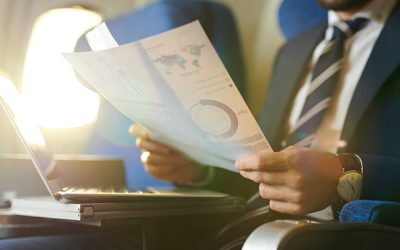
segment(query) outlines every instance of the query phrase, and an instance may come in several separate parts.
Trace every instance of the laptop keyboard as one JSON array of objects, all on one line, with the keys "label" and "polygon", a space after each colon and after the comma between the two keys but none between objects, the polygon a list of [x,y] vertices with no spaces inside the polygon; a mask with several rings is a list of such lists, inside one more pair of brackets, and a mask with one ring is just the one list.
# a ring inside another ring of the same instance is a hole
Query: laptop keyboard
[{"label": "laptop keyboard", "polygon": [[103,199],[109,200],[110,199],[120,199],[130,197],[140,197],[144,198],[165,197],[172,198],[170,197],[178,198],[176,197],[205,198],[209,198],[213,197],[218,198],[225,197],[228,195],[226,194],[204,190],[180,188],[156,187],[149,187],[139,188],[131,190],[124,189],[106,188],[84,188],[66,187],[56,194],[57,199],[77,200],[81,200],[85,198],[95,198],[100,200]]},{"label": "laptop keyboard", "polygon": [[117,188],[113,187],[103,188],[83,188],[69,187],[65,187],[60,191],[67,193],[83,193],[110,194],[118,194],[116,193],[123,194],[148,194],[152,193],[155,194],[160,193],[160,191],[153,187],[140,188],[136,188],[132,190],[129,190],[125,188]]}]

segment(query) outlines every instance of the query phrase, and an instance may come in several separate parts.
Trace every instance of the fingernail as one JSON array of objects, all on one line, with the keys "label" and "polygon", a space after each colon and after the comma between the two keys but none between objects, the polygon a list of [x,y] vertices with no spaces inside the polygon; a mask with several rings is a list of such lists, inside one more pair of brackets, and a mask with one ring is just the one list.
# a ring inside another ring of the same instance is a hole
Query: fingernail
[{"label": "fingernail", "polygon": [[134,129],[134,125],[130,125],[128,129],[128,130],[131,135],[135,135],[135,134],[134,131],[135,133]]},{"label": "fingernail", "polygon": [[144,163],[147,163],[148,159],[150,155],[150,152],[146,151],[142,153],[140,159],[141,157],[141,161]]},{"label": "fingernail", "polygon": [[142,140],[141,138],[137,138],[135,142],[136,146],[139,147],[140,147],[140,142],[141,144]]},{"label": "fingernail", "polygon": [[235,168],[239,170],[240,170],[240,165],[239,161],[235,161]]}]

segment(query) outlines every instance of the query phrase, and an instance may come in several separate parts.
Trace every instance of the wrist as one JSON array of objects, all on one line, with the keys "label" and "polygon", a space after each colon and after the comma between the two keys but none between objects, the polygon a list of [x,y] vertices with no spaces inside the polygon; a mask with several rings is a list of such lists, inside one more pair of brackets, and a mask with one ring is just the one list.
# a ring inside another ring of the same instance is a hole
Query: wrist
[{"label": "wrist", "polygon": [[350,171],[352,170],[357,172],[361,174],[363,174],[363,164],[362,159],[358,156],[360,155],[349,153],[342,153],[337,155],[340,161],[342,166],[343,172]]},{"label": "wrist", "polygon": [[363,164],[361,159],[358,155],[354,154],[350,154],[346,153],[347,154],[338,154],[338,157],[341,163],[342,167],[342,173],[339,177],[337,187],[337,191],[340,197],[344,202],[348,202],[348,201],[360,199],[361,195],[362,181],[363,168]]},{"label": "wrist", "polygon": [[354,154],[347,154],[338,154],[337,156],[341,164],[341,173],[338,178],[336,190],[336,196],[335,200],[332,205],[335,217],[338,218],[340,211],[344,204],[352,200],[360,199],[361,194],[362,182],[363,164],[361,159],[358,155]]}]

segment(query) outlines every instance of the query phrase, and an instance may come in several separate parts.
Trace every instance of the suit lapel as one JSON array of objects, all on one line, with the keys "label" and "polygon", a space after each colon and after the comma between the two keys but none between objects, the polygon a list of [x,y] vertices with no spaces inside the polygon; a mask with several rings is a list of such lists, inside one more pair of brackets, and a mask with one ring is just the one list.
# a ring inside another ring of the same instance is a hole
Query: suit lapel
[{"label": "suit lapel", "polygon": [[308,65],[313,51],[315,47],[321,40],[326,28],[326,24],[317,26],[286,44],[276,62],[270,82],[270,86],[264,107],[259,120],[266,136],[270,141],[275,150],[281,147],[279,144],[285,131],[283,129],[294,100],[296,94],[300,86],[301,80]]},{"label": "suit lapel", "polygon": [[400,27],[400,2],[396,4],[392,13],[387,20],[385,25],[373,49],[357,86],[349,108],[343,128],[342,139],[347,141],[351,138],[358,123],[366,109],[381,87],[392,73],[400,64]]}]

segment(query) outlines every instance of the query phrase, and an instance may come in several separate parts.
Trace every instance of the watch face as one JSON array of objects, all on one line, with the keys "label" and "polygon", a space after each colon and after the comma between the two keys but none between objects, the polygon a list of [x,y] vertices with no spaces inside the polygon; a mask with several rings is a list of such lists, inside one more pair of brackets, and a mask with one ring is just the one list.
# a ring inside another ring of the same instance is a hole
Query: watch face
[{"label": "watch face", "polygon": [[337,186],[337,190],[339,194],[343,200],[348,201],[359,199],[361,195],[362,176],[359,172],[355,171],[346,171],[340,178]]}]

